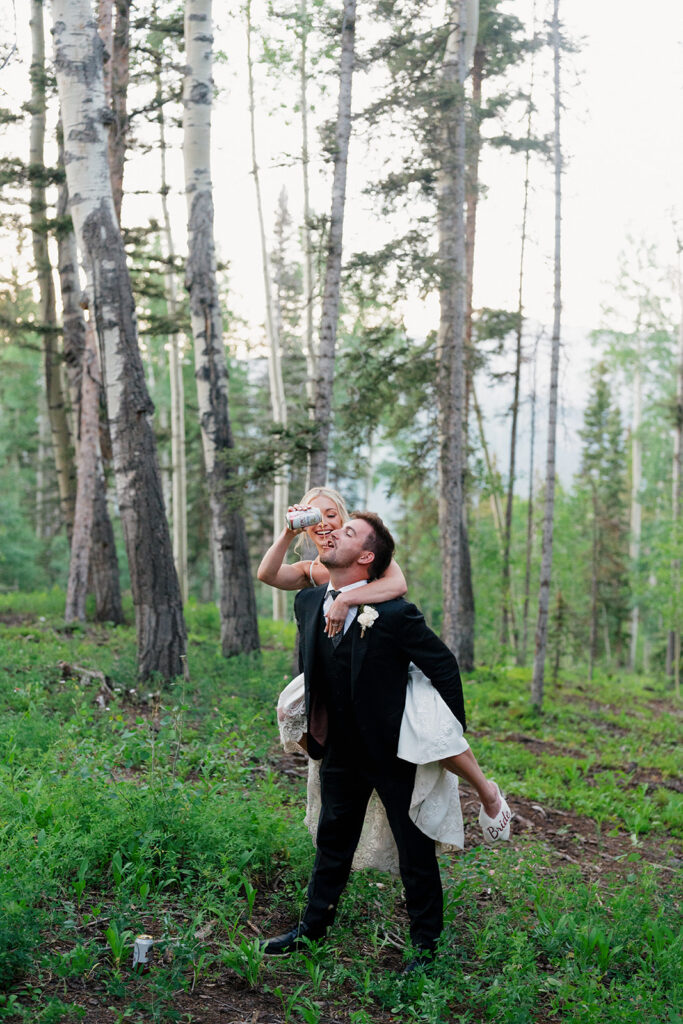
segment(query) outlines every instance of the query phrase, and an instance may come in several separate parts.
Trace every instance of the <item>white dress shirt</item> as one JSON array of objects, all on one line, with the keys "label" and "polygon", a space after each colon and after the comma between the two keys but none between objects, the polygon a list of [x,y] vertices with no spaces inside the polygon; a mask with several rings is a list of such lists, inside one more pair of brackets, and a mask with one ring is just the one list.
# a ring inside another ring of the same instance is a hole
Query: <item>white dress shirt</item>
[{"label": "white dress shirt", "polygon": [[[343,632],[345,633],[354,621],[360,607],[356,605],[350,607],[345,620]],[[333,588],[330,582],[323,604],[323,612],[326,617],[333,602],[330,594]],[[369,580],[360,580],[338,589],[340,594],[366,585]]]}]

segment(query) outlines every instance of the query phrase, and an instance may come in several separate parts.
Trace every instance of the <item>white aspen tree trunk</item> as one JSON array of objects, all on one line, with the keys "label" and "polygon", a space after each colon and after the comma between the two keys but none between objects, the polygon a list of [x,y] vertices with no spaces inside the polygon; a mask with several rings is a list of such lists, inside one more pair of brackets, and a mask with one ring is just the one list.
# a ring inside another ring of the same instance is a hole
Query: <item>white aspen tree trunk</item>
[{"label": "white aspen tree trunk", "polygon": [[355,50],[356,0],[344,0],[341,39],[340,82],[335,138],[333,186],[325,271],[319,344],[316,364],[314,418],[316,426],[317,448],[309,453],[308,487],[325,485],[327,479],[330,424],[335,361],[335,352],[340,300],[343,228],[345,207],[348,154],[351,129],[351,103]]},{"label": "white aspen tree trunk", "polygon": [[[168,353],[171,411],[171,496],[173,552],[183,603],[188,599],[187,530],[187,500],[184,385],[182,371],[182,356],[183,342],[178,332],[173,331],[168,338]],[[174,269],[175,249],[168,203],[168,193],[169,189],[166,157],[167,149],[161,71],[161,57],[159,53],[156,62],[156,97],[158,108],[161,184],[160,194],[161,200],[163,229],[162,236],[162,250],[166,263],[164,278],[168,318],[174,321],[178,311],[177,290]]]},{"label": "white aspen tree trunk", "polygon": [[185,11],[186,67],[183,98],[184,158],[188,221],[188,256],[186,274],[194,339],[198,404],[212,515],[212,533],[219,576],[222,651],[225,656],[259,650],[259,643],[253,580],[250,568],[245,527],[239,508],[239,479],[230,459],[234,446],[229,417],[227,379],[228,375],[217,286],[213,223],[214,219],[210,156],[212,88],[212,41],[211,0],[186,0]]},{"label": "white aspen tree trunk", "polygon": [[302,144],[301,154],[302,166],[303,207],[302,241],[303,257],[303,291],[304,331],[303,350],[306,362],[307,377],[306,388],[310,417],[314,415],[316,366],[316,356],[313,327],[314,315],[314,277],[311,229],[311,215],[309,169],[308,89],[308,66],[307,45],[309,30],[309,19],[306,0],[301,0],[299,14],[301,36],[299,72]]},{"label": "white aspen tree trunk", "polygon": [[554,58],[554,154],[555,210],[554,283],[554,309],[550,374],[547,449],[546,458],[546,485],[539,593],[539,600],[531,694],[532,705],[540,711],[543,703],[544,670],[547,646],[549,601],[551,580],[554,514],[558,388],[561,334],[561,203],[562,157],[560,133],[561,102],[560,83],[560,47],[559,0],[554,0],[552,27]]},{"label": "white aspen tree trunk", "polygon": [[[109,118],[108,156],[115,210],[120,224],[122,197],[122,171],[125,152],[125,110],[128,75],[128,2],[116,0],[116,28],[114,22],[114,0],[98,0],[98,30],[105,49],[103,67],[105,102],[111,114]],[[95,593],[96,621],[124,622],[120,590],[119,574],[114,535],[107,503],[107,485],[102,456],[102,447],[111,450],[111,443],[108,437],[105,445],[99,444],[97,480],[94,502],[94,517],[90,564],[90,581]],[[123,99],[124,129],[121,133],[120,102],[123,74]],[[107,425],[100,425],[100,433],[108,433]]]},{"label": "white aspen tree trunk", "polygon": [[43,350],[47,408],[56,470],[61,512],[69,540],[72,534],[76,491],[76,478],[69,426],[62,385],[61,364],[59,350],[53,272],[48,249],[47,226],[46,171],[44,161],[44,150],[46,123],[46,86],[44,12],[42,0],[31,0],[31,17],[32,57],[30,71],[32,88],[29,166],[32,245],[40,297],[40,317],[43,330]]},{"label": "white aspen tree trunk", "polygon": [[[77,470],[83,447],[83,441],[80,437],[82,364],[85,347],[85,318],[81,304],[81,286],[79,278],[77,245],[69,209],[69,191],[66,180],[59,185],[57,200],[57,219],[60,225],[57,238],[63,350],[75,427]],[[124,622],[118,559],[112,521],[106,501],[106,482],[102,465],[99,431],[109,429],[98,420],[98,430],[95,439],[97,464],[90,555],[90,585],[95,595],[95,622],[119,625]],[[63,141],[61,127],[59,125],[59,166],[63,169]],[[100,371],[99,397],[103,396]]]},{"label": "white aspen tree trunk", "polygon": [[95,505],[95,496],[98,483],[98,447],[100,379],[95,331],[92,323],[88,322],[86,328],[81,378],[79,467],[72,547],[66,600],[65,621],[85,621],[91,546]]},{"label": "white aspen tree trunk", "polygon": [[523,618],[522,636],[521,645],[518,651],[517,662],[519,666],[525,666],[528,638],[528,624],[530,597],[531,567],[533,544],[533,512],[534,490],[535,454],[536,389],[538,337],[534,346],[533,363],[533,383],[530,397],[531,405],[529,453],[529,475],[526,535],[525,572]]},{"label": "white aspen tree trunk", "polygon": [[89,302],[97,333],[105,388],[119,506],[129,565],[138,639],[138,670],[142,680],[157,672],[167,681],[184,673],[186,668],[186,631],[163,503],[155,440],[150,421],[153,409],[146,387],[138,343],[135,308],[121,235],[113,203],[107,151],[106,112],[102,73],[102,48],[89,0],[53,0],[56,72],[62,111],[66,169],[71,214],[88,281]]},{"label": "white aspen tree trunk", "polygon": [[448,0],[446,9],[449,32],[442,71],[442,83],[450,95],[443,105],[440,130],[440,166],[437,176],[437,208],[440,274],[440,321],[437,342],[437,378],[439,441],[439,524],[442,541],[442,571],[443,605],[442,638],[457,656],[462,669],[470,671],[474,663],[474,614],[466,624],[460,618],[464,561],[469,558],[464,491],[465,453],[465,326],[467,301],[465,227],[465,108],[464,83],[467,72],[467,5],[465,0]]},{"label": "white aspen tree trunk", "polygon": [[602,603],[603,623],[603,634],[605,653],[605,657],[608,669],[611,669],[612,658],[611,645],[609,633],[609,626],[606,607]]},{"label": "white aspen tree trunk", "polygon": [[59,225],[58,238],[58,269],[62,310],[63,354],[67,377],[70,409],[73,418],[76,455],[78,456],[78,440],[80,416],[82,361],[85,348],[85,320],[81,303],[83,297],[79,276],[78,253],[68,208],[68,190],[65,179],[63,144],[63,133],[60,120],[58,131],[59,147],[58,165],[64,176],[64,180],[60,183],[56,211]]},{"label": "white aspen tree trunk", "polygon": [[[58,235],[58,255],[63,331],[63,354],[75,427],[74,433],[78,479],[81,473],[80,463],[84,445],[92,440],[95,445],[96,466],[93,519],[90,542],[89,573],[91,586],[95,595],[95,621],[122,624],[124,619],[120,587],[119,568],[113,529],[108,509],[99,435],[99,401],[102,394],[101,373],[98,400],[97,430],[93,439],[89,433],[85,441],[81,436],[81,387],[86,328],[85,318],[81,303],[81,287],[79,278],[77,245],[68,210],[68,190],[64,180],[58,188],[57,217],[60,224]],[[59,127],[60,167],[64,168],[62,131]],[[75,540],[72,544],[72,558],[75,552]]]},{"label": "white aspen tree trunk", "polygon": [[[167,446],[160,448],[159,460],[162,483],[162,491],[165,509],[172,511],[172,458]],[[162,436],[167,436],[170,432],[170,417],[169,410],[163,405],[158,411],[159,428]]]},{"label": "white aspen tree trunk", "polygon": [[[274,299],[267,245],[260,177],[257,156],[252,46],[251,0],[247,0],[246,9],[247,31],[247,57],[252,173],[255,189],[263,274],[268,348],[268,365],[272,421],[287,428],[287,409],[282,371],[279,316]],[[276,467],[273,486],[273,542],[282,530],[288,505],[288,466]],[[276,621],[284,620],[286,613],[286,594],[274,587],[272,595],[273,617]]]},{"label": "white aspen tree trunk", "polygon": [[[173,530],[173,543],[174,559],[179,580],[183,602],[187,600],[189,593],[187,529],[187,487],[184,388],[182,369],[181,340],[179,334],[175,333],[169,337],[169,357],[171,412],[171,451]],[[171,299],[168,305],[170,316],[174,307],[175,298],[170,295],[167,284],[167,297]]]},{"label": "white aspen tree trunk", "polygon": [[45,406],[44,381],[39,383],[38,413],[37,417],[38,435],[38,445],[36,475],[35,508],[35,533],[38,540],[43,539],[46,535],[46,494],[45,471],[49,433],[49,428]]},{"label": "white aspen tree trunk", "polygon": [[[640,499],[640,492],[642,484],[642,444],[640,434],[642,422],[642,346],[639,323],[636,342],[637,347],[635,372],[633,382],[633,409],[631,443],[631,490],[629,555],[632,565],[635,566],[640,555],[640,549],[642,529],[642,507]],[[636,600],[631,613],[631,630],[629,654],[629,670],[635,673],[639,628],[639,607]]]}]

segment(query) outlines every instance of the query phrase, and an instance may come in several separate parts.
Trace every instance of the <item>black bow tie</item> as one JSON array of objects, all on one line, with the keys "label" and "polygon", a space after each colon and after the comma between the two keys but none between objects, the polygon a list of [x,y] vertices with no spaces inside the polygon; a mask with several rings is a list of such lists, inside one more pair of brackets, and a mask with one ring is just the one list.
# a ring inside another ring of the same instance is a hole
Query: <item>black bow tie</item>
[{"label": "black bow tie", "polygon": [[341,592],[342,591],[338,590],[330,589],[327,595],[331,597],[333,601],[338,597]]}]

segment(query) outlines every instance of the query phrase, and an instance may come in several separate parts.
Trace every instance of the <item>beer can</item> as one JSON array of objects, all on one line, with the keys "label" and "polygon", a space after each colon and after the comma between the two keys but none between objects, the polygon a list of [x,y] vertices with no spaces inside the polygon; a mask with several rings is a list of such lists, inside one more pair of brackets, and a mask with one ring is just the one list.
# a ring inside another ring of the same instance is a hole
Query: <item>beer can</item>
[{"label": "beer can", "polygon": [[320,509],[313,507],[300,510],[293,510],[286,513],[286,517],[287,525],[290,530],[296,530],[316,525],[322,521],[322,513]]},{"label": "beer can", "polygon": [[133,956],[133,970],[139,973],[146,973],[150,970],[153,954],[154,941],[152,936],[143,934],[135,938]]}]

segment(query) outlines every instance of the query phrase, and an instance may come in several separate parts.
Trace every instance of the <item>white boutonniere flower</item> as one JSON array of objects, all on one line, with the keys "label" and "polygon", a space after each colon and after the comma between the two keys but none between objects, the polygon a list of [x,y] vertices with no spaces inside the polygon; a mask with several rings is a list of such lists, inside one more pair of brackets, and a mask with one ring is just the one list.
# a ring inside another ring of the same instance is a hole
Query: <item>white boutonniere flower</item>
[{"label": "white boutonniere flower", "polygon": [[379,614],[377,610],[372,606],[368,605],[362,605],[358,617],[358,622],[361,627],[361,638],[364,637],[366,629],[372,628],[373,625]]}]

